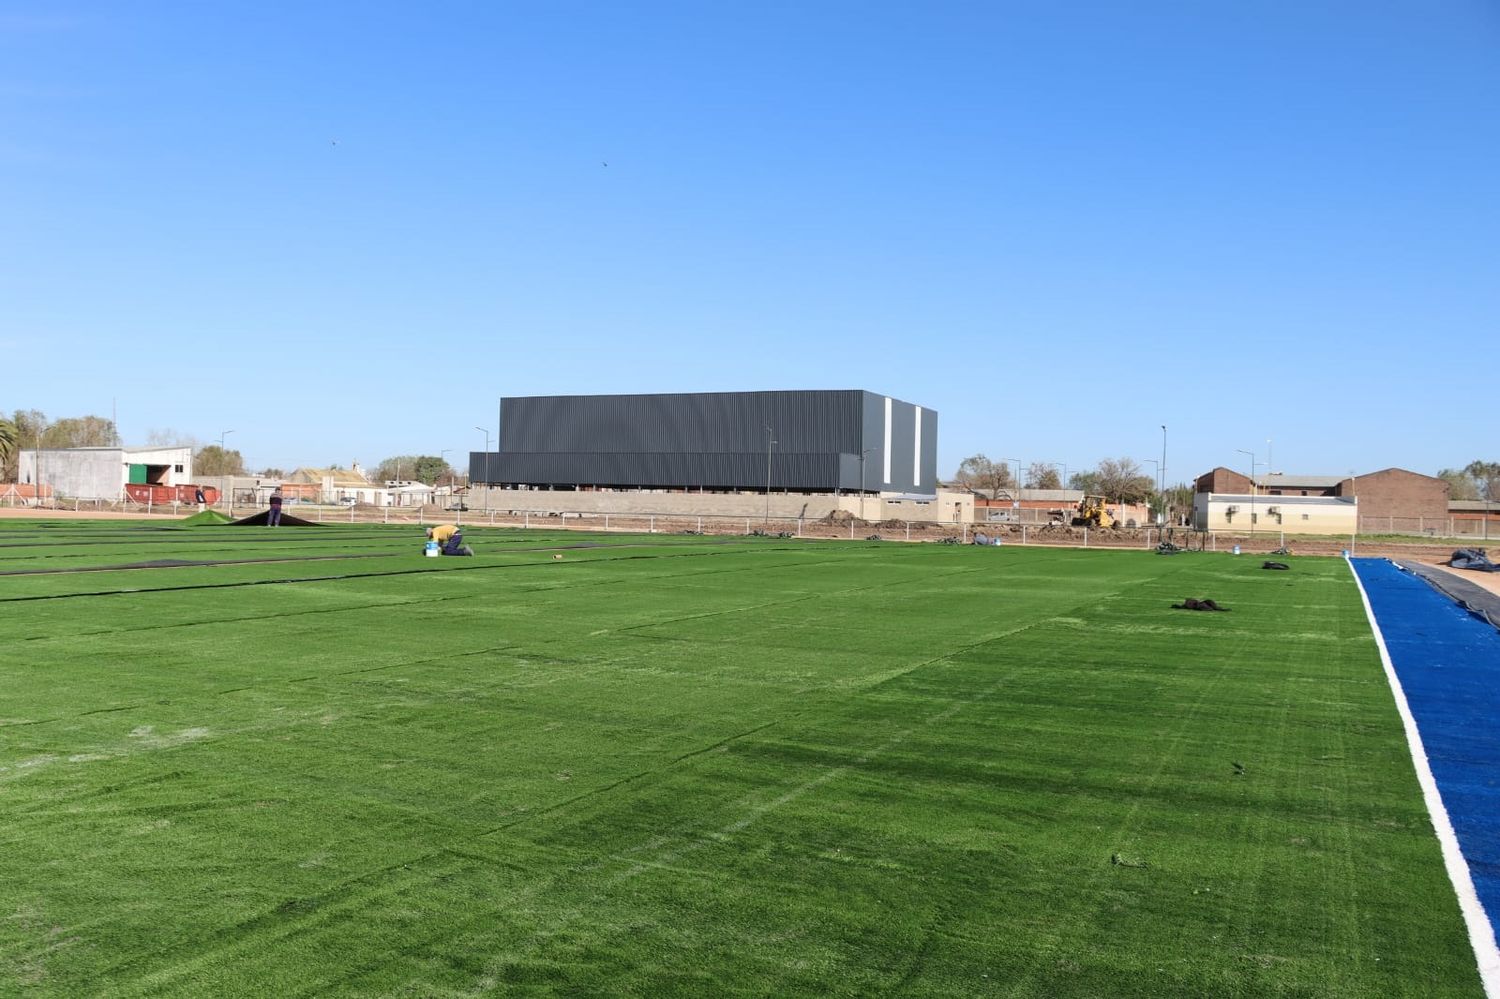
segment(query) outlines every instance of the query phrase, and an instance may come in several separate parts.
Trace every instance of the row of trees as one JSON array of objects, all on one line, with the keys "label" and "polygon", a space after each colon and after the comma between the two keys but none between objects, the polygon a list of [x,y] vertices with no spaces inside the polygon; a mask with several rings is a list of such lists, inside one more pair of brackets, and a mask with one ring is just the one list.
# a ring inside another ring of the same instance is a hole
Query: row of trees
[{"label": "row of trees", "polygon": [[1490,461],[1474,460],[1461,469],[1442,469],[1437,475],[1450,483],[1450,498],[1461,500],[1483,500],[1491,502],[1500,501],[1500,461]]},{"label": "row of trees", "polygon": [[371,474],[372,481],[380,482],[391,481],[416,481],[429,485],[453,485],[458,476],[442,456],[422,455],[402,455],[384,459]]},{"label": "row of trees", "polygon": [[[1066,487],[1115,501],[1138,503],[1156,499],[1157,492],[1155,483],[1132,458],[1103,459],[1096,468],[1080,471],[1069,476]],[[1016,484],[1011,466],[1004,461],[996,462],[980,453],[963,460],[954,478],[956,484],[968,489],[987,491],[1015,488]],[[1059,489],[1065,487],[1055,465],[1034,462],[1022,469],[1021,488],[1038,489]]]},{"label": "row of trees", "polygon": [[72,417],[49,421],[43,412],[33,410],[16,410],[8,417],[0,416],[0,481],[15,481],[20,451],[39,447],[43,449],[117,445],[118,437],[113,421],[99,416]]},{"label": "row of trees", "polygon": [[[16,481],[20,452],[31,448],[54,449],[81,447],[118,446],[120,442],[113,420],[91,415],[50,420],[41,410],[15,410],[10,416],[0,416],[0,481]],[[243,455],[237,450],[212,443],[206,444],[196,437],[170,429],[149,431],[146,444],[153,446],[186,446],[193,449],[195,474],[208,477],[248,474]],[[372,481],[412,480],[431,485],[452,484],[458,476],[443,457],[428,455],[402,455],[385,459],[374,471]],[[285,477],[281,468],[266,468],[259,474],[273,478]]]}]

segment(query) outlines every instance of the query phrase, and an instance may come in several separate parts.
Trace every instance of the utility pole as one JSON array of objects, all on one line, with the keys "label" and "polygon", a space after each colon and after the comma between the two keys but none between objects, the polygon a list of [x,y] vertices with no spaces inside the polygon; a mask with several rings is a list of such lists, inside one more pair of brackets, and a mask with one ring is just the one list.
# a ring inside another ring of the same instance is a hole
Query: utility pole
[{"label": "utility pole", "polygon": [[485,436],[485,452],[484,467],[485,489],[483,504],[483,509],[488,512],[488,493],[489,483],[488,458],[490,447],[490,434],[487,428],[476,426],[474,429],[481,431]]},{"label": "utility pole", "polygon": [[865,519],[866,470],[866,459],[868,454],[872,452],[875,448],[867,448],[862,450],[860,457],[861,465],[861,510],[860,508],[861,519]]},{"label": "utility pole", "polygon": [[1255,475],[1256,460],[1253,451],[1249,451],[1242,449],[1235,449],[1240,453],[1250,456],[1251,460],[1250,489],[1250,533],[1253,537],[1255,529],[1255,496],[1256,492]]},{"label": "utility pole", "polygon": [[1013,494],[1012,507],[1014,522],[1020,522],[1021,461],[1019,458],[1010,457],[1002,459],[1013,463],[1016,469],[1013,487]]},{"label": "utility pole", "polygon": [[1161,425],[1162,435],[1162,453],[1158,469],[1158,476],[1159,480],[1158,491],[1162,496],[1162,510],[1160,517],[1159,526],[1165,526],[1168,513],[1168,506],[1165,495],[1165,481],[1167,468],[1166,459],[1166,449],[1167,425]]},{"label": "utility pole", "polygon": [[768,526],[769,520],[769,497],[771,481],[771,468],[772,446],[777,443],[773,438],[774,432],[768,424],[765,428],[767,435],[767,464],[766,462],[767,476],[765,498],[765,522]]}]

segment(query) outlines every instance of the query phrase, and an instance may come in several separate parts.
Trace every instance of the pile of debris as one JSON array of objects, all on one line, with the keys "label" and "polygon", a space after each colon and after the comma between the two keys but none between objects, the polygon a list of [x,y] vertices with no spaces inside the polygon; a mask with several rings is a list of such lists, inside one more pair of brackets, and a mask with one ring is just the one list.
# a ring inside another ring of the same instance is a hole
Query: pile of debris
[{"label": "pile of debris", "polygon": [[1451,568],[1465,569],[1488,572],[1500,571],[1500,567],[1489,559],[1484,548],[1462,548],[1454,551],[1452,556],[1447,563]]}]

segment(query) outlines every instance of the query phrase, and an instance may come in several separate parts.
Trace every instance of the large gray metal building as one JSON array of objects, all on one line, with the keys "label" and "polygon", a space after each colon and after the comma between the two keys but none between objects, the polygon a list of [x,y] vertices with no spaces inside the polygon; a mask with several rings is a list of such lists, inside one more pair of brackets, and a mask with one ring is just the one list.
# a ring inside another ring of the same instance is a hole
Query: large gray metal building
[{"label": "large gray metal building", "polygon": [[470,453],[470,481],[498,486],[561,489],[592,488],[650,488],[708,490],[759,490],[767,488],[805,492],[861,492],[930,496],[936,493],[937,412],[863,389],[749,392],[502,398],[498,451]]}]

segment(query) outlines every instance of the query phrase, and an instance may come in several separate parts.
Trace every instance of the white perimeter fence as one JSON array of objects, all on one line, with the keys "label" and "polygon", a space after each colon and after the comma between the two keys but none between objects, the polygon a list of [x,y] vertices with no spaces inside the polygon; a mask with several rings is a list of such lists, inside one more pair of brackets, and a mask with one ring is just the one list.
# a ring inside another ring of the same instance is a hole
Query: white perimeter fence
[{"label": "white perimeter fence", "polygon": [[[382,507],[342,504],[318,504],[288,500],[285,513],[317,523],[372,523],[425,525],[444,522],[475,526],[565,529],[641,533],[690,533],[862,539],[876,536],[888,540],[933,540],[951,537],[966,544],[976,531],[1011,544],[1082,544],[1104,547],[1153,547],[1164,538],[1159,528],[1095,529],[1042,524],[993,522],[951,523],[897,519],[870,521],[839,515],[824,518],[675,513],[616,513],[497,509],[444,510],[437,507]],[[1500,513],[1499,509],[1486,518],[1476,515],[1436,518],[1361,517],[1359,534],[1500,543]],[[14,494],[0,494],[0,505],[44,512],[51,510],[186,517],[198,509],[196,504],[47,498],[40,502]],[[230,516],[247,516],[265,509],[263,505],[232,504],[228,500],[212,508]],[[1259,530],[1255,535],[1296,541],[1299,535]],[[1173,538],[1200,537],[1187,529],[1176,528]],[[1245,532],[1231,532],[1225,536],[1244,538]],[[1211,549],[1215,535],[1209,534],[1205,542]]]}]

